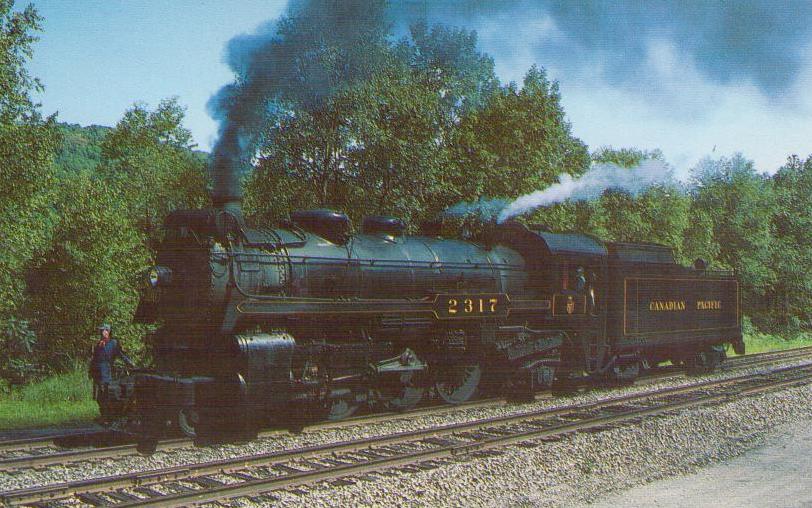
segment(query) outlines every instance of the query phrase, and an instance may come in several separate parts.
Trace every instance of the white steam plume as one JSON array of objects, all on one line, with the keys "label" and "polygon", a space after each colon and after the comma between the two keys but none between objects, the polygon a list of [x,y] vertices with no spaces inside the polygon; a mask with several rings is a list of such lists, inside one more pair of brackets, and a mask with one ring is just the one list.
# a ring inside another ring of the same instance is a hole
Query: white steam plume
[{"label": "white steam plume", "polygon": [[626,168],[613,164],[595,164],[584,174],[577,178],[565,173],[559,176],[559,182],[543,190],[521,196],[501,210],[497,219],[499,223],[543,206],[548,206],[568,200],[579,201],[595,199],[608,189],[622,190],[635,196],[649,187],[669,180],[671,171],[668,165],[658,160],[646,160],[632,168]]}]

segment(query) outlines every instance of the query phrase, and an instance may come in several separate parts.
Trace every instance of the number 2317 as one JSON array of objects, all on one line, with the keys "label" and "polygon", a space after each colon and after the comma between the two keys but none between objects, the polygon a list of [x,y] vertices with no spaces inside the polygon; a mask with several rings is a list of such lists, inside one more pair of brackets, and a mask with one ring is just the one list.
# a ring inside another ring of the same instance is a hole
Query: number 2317
[{"label": "number 2317", "polygon": [[466,314],[485,314],[497,312],[498,298],[473,298],[459,299],[451,298],[447,300],[447,311],[449,315]]}]

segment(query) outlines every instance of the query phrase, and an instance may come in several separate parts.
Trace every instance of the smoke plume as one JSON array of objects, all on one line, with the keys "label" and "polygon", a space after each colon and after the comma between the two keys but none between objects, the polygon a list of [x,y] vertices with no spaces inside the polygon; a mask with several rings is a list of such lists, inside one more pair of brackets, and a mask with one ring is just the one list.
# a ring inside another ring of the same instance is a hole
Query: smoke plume
[{"label": "smoke plume", "polygon": [[509,205],[509,201],[500,199],[480,199],[472,202],[464,201],[459,202],[443,211],[442,215],[448,217],[465,218],[472,217],[481,221],[492,221]]},{"label": "smoke plume", "polygon": [[671,169],[664,163],[657,160],[647,160],[632,168],[626,168],[611,164],[595,164],[582,176],[575,178],[568,174],[560,174],[558,183],[545,189],[522,196],[503,208],[498,215],[497,221],[501,223],[513,217],[527,213],[539,207],[548,206],[566,201],[581,201],[595,199],[601,196],[603,192],[610,189],[623,191],[635,196],[653,185],[667,182],[671,175]]},{"label": "smoke plume", "polygon": [[239,200],[242,195],[241,180],[246,168],[250,167],[268,122],[290,112],[294,106],[310,108],[327,98],[344,84],[367,76],[375,66],[375,55],[368,51],[386,38],[388,30],[385,14],[385,0],[290,0],[284,17],[264,24],[253,34],[243,34],[231,39],[226,47],[225,58],[237,81],[224,87],[211,97],[207,106],[210,114],[220,124],[218,138],[213,149],[214,160],[213,175],[214,184],[213,197],[216,204]]},{"label": "smoke plume", "polygon": [[[240,178],[250,164],[269,118],[291,110],[290,105],[307,106],[317,103],[349,80],[362,79],[375,69],[374,56],[365,50],[392,37],[404,35],[413,22],[442,23],[479,31],[482,49],[515,68],[527,69],[534,62],[576,76],[585,69],[599,68],[608,84],[650,93],[655,86],[645,59],[653,41],[669,41],[681,50],[704,76],[717,83],[753,82],[769,97],[779,97],[794,84],[802,69],[812,30],[812,2],[788,2],[777,8],[775,2],[764,0],[740,0],[736,2],[686,2],[623,0],[609,3],[597,0],[578,2],[552,0],[366,0],[289,0],[285,17],[262,25],[255,33],[236,37],[227,44],[226,61],[237,77],[235,83],[223,87],[207,104],[211,116],[220,122],[219,137],[214,147],[214,198],[217,203],[241,198]],[[516,62],[517,54],[530,56],[530,61]],[[575,184],[565,176],[560,185]]]}]

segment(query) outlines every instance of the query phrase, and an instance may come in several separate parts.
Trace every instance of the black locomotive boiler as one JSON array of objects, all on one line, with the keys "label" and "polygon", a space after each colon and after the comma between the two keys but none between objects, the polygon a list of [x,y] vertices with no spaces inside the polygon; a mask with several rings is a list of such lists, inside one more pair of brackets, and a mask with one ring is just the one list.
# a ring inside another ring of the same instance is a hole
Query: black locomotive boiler
[{"label": "black locomotive boiler", "polygon": [[165,236],[137,317],[160,325],[153,338],[155,370],[136,377],[136,406],[145,428],[155,430],[174,420],[189,435],[250,434],[272,422],[285,425],[306,418],[344,418],[366,404],[402,409],[416,405],[429,390],[450,404],[466,401],[482,390],[502,391],[519,397],[584,374],[603,380],[632,381],[642,368],[670,360],[697,370],[710,370],[723,360],[726,345],[743,352],[738,285],[732,274],[710,271],[701,263],[689,268],[676,264],[670,249],[659,245],[602,242],[586,234],[554,233],[512,222],[494,226],[475,241],[431,235],[406,236],[404,222],[392,217],[366,217],[358,234],[352,234],[347,216],[330,210],[297,211],[285,225],[274,229],[247,228],[236,207],[172,212],[165,221]]}]

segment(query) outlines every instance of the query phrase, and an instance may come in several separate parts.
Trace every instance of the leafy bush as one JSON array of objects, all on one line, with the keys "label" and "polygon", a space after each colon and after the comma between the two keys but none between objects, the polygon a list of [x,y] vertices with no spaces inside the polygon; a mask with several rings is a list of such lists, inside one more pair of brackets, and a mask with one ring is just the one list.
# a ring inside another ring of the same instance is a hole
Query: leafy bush
[{"label": "leafy bush", "polygon": [[5,353],[0,359],[0,379],[4,380],[9,384],[19,384],[31,379],[37,371],[33,356],[36,339],[36,334],[30,329],[27,321],[14,318],[10,318],[0,323],[0,349]]},{"label": "leafy bush", "polygon": [[140,348],[141,329],[130,323],[138,301],[139,277],[148,264],[149,256],[143,235],[135,226],[112,188],[103,182],[79,174],[65,180],[61,196],[56,206],[60,213],[60,221],[55,229],[53,245],[39,263],[33,267],[29,279],[30,308],[37,318],[37,333],[42,345],[38,350],[43,361],[62,369],[69,368],[75,358],[85,359],[96,335],[96,328],[100,322],[113,322],[117,334],[131,351],[137,353]]}]

